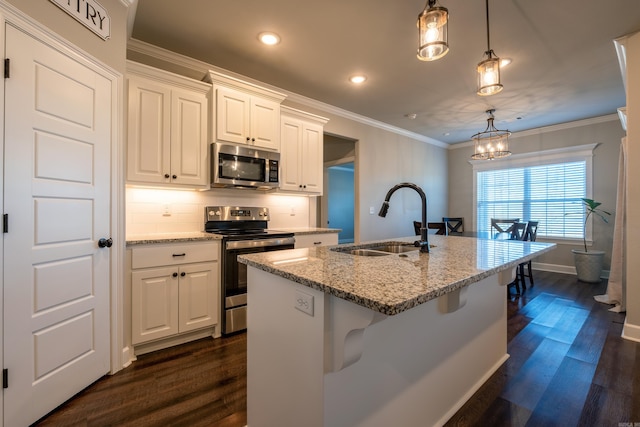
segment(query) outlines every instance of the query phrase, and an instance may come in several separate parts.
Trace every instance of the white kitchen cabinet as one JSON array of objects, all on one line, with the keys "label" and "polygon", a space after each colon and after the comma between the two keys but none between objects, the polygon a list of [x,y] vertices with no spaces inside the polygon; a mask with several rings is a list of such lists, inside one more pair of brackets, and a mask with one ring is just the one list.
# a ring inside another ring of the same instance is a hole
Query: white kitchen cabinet
[{"label": "white kitchen cabinet", "polygon": [[293,191],[305,193],[312,195],[321,195],[323,190],[323,127],[327,119],[287,107],[281,107],[281,171],[280,190]]},{"label": "white kitchen cabinet", "polygon": [[316,233],[312,234],[305,234],[299,235],[297,234],[294,236],[295,240],[295,248],[307,248],[320,246],[337,245],[338,243],[338,233]]},{"label": "white kitchen cabinet", "polygon": [[212,142],[223,141],[276,151],[280,150],[280,105],[286,96],[280,93],[218,73],[210,71],[205,79],[214,85],[210,101],[212,122],[211,135]]},{"label": "white kitchen cabinet", "polygon": [[171,337],[203,329],[207,335],[219,336],[220,313],[219,242],[146,245],[131,249],[131,294],[132,316],[132,344],[136,345]]},{"label": "white kitchen cabinet", "polygon": [[208,168],[207,136],[208,104],[207,94],[212,91],[209,84],[197,81],[129,61],[127,69],[128,93],[128,138],[127,179],[129,183],[149,184],[176,187],[207,188],[209,179]]}]

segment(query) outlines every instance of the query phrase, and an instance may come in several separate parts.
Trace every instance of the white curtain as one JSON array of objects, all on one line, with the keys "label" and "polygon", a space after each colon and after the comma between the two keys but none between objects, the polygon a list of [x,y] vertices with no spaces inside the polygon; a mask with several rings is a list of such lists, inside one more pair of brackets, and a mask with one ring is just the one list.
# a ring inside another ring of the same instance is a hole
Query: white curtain
[{"label": "white curtain", "polygon": [[626,281],[624,265],[625,261],[624,253],[625,223],[626,193],[626,166],[627,142],[626,137],[622,139],[619,162],[617,195],[613,244],[610,272],[606,294],[595,296],[595,300],[603,303],[612,304],[616,305],[608,311],[621,312],[626,312]]}]

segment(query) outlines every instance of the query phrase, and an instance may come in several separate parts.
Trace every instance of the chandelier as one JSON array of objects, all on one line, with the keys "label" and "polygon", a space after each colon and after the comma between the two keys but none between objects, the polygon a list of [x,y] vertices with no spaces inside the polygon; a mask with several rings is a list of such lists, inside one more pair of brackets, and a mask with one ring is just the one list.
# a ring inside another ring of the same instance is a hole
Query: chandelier
[{"label": "chandelier", "polygon": [[508,138],[512,133],[507,130],[500,130],[495,128],[494,123],[494,115],[495,109],[490,109],[485,112],[488,114],[487,125],[485,130],[476,134],[471,137],[474,142],[475,152],[471,159],[478,160],[491,160],[504,157],[511,155],[508,144]]},{"label": "chandelier", "polygon": [[428,0],[424,10],[419,15],[417,23],[419,31],[419,45],[417,53],[417,58],[424,61],[432,61],[440,58],[447,54],[449,50],[448,43],[448,9],[436,5],[437,0]]},{"label": "chandelier", "polygon": [[489,20],[489,0],[486,0],[486,12],[487,34],[487,50],[483,53],[488,57],[477,65],[477,94],[483,96],[487,96],[499,93],[503,88],[500,79],[500,59],[495,54],[490,45]]}]

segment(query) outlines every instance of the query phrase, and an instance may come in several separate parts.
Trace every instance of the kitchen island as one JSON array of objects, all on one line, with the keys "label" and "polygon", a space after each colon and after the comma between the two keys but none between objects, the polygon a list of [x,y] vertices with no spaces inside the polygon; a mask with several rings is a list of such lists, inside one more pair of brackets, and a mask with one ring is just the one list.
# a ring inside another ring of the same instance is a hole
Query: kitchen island
[{"label": "kitchen island", "polygon": [[[422,253],[416,250],[367,256],[351,254],[353,250],[371,249],[380,243],[289,250],[242,256],[239,261],[248,265],[248,365],[247,410],[249,427],[272,426],[336,426],[443,425],[508,357],[506,333],[506,285],[513,280],[515,266],[552,249],[555,245],[546,243],[490,240],[449,236],[430,236],[431,253]],[[394,239],[395,249],[413,241],[415,237]]]}]

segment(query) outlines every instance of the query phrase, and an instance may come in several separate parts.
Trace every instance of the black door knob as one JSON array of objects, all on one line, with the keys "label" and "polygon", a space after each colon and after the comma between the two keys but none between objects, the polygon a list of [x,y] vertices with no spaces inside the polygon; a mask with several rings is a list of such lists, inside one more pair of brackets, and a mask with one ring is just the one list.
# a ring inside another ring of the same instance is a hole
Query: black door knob
[{"label": "black door knob", "polygon": [[180,276],[183,277],[187,274],[185,272],[181,272]]},{"label": "black door knob", "polygon": [[106,238],[100,238],[98,242],[98,246],[101,248],[105,248],[105,247],[109,248],[112,246],[113,242],[112,238],[104,239]]},{"label": "black door knob", "polygon": [[179,273],[175,272],[172,274],[172,278],[173,276],[174,278],[178,276],[178,274]]},{"label": "black door knob", "polygon": [[175,175],[172,175],[172,179],[175,179],[173,180],[177,179],[177,175],[173,174]]},{"label": "black door knob", "polygon": [[169,177],[170,179],[170,175],[168,174],[164,174],[164,177],[168,179]]}]

